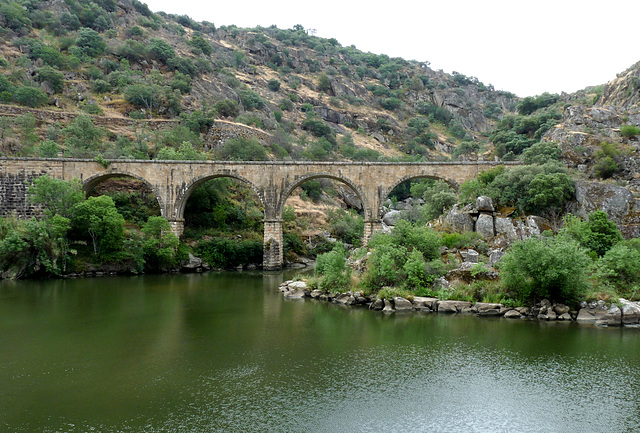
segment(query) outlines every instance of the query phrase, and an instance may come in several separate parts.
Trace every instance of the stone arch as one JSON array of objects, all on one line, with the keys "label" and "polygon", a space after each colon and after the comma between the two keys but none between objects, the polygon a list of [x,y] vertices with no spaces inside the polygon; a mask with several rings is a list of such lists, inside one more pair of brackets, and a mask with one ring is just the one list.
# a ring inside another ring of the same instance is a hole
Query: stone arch
[{"label": "stone arch", "polygon": [[162,196],[156,188],[147,180],[139,175],[125,171],[119,171],[103,174],[96,174],[82,181],[82,188],[85,193],[89,192],[93,189],[100,183],[108,179],[116,177],[126,177],[133,178],[142,182],[151,190],[158,203],[162,216],[166,218],[169,216],[165,214],[165,204],[163,201]]},{"label": "stone arch", "polygon": [[397,187],[403,183],[409,181],[417,179],[424,179],[441,180],[445,182],[450,186],[457,191],[459,187],[458,183],[450,179],[443,177],[434,175],[424,174],[419,174],[415,175],[408,175],[403,177],[394,183],[389,187],[382,191],[380,199],[380,207],[377,211],[379,217],[382,212],[382,207],[384,203],[387,199],[390,193]]},{"label": "stone arch", "polygon": [[264,208],[265,206],[265,200],[263,192],[255,186],[256,185],[244,177],[234,173],[215,173],[210,175],[204,176],[191,180],[188,184],[184,184],[181,186],[174,204],[174,217],[179,220],[184,220],[184,211],[188,200],[195,189],[209,180],[226,177],[235,179],[247,183],[259,198]]},{"label": "stone arch", "polygon": [[299,177],[291,184],[285,188],[276,208],[276,215],[281,218],[284,207],[287,200],[296,188],[300,186],[307,181],[320,178],[329,178],[343,183],[350,187],[354,191],[355,191],[362,203],[364,214],[364,219],[366,220],[370,218],[369,204],[363,191],[361,188],[349,179],[338,175],[326,172],[318,172]]}]

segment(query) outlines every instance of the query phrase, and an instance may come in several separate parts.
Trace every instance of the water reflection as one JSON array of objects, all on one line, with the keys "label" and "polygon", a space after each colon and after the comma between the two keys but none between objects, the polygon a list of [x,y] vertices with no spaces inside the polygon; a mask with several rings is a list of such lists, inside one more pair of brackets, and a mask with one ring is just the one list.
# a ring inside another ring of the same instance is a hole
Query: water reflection
[{"label": "water reflection", "polygon": [[276,288],[283,277],[279,274],[210,274],[8,283],[0,284],[0,390],[0,431],[82,431],[215,432],[289,432],[386,431],[418,432],[583,431],[587,432],[638,431],[640,415],[640,329],[599,329],[564,323],[547,323],[429,314],[385,315],[361,309],[345,309],[319,301],[284,301]]}]

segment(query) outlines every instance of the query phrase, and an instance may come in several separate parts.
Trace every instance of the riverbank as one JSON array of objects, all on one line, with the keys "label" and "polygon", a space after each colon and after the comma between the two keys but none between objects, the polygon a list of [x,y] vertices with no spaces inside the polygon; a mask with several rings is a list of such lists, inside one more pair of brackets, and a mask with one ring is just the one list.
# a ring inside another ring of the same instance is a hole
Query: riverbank
[{"label": "riverbank", "polygon": [[382,299],[375,296],[368,296],[361,292],[329,293],[317,289],[311,290],[305,281],[287,280],[278,287],[285,299],[299,299],[308,298],[337,304],[350,307],[368,308],[385,314],[420,313],[459,314],[470,314],[482,316],[502,317],[506,319],[521,319],[548,321],[573,321],[580,323],[606,327],[629,327],[640,328],[640,303],[630,301],[620,298],[617,303],[607,303],[602,300],[595,302],[580,302],[580,309],[574,310],[563,304],[552,304],[547,298],[530,307],[508,307],[499,303],[491,303],[441,299],[430,297],[413,296],[408,298],[398,297],[391,299]]}]

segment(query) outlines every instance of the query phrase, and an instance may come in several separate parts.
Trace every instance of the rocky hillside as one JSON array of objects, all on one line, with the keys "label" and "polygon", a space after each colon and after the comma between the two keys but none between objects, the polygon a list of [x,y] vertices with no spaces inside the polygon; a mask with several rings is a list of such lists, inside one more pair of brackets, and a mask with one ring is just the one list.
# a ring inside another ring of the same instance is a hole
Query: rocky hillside
[{"label": "rocky hillside", "polygon": [[[207,135],[216,118],[251,126],[267,133],[258,137],[271,158],[316,159],[368,159],[392,158],[447,159],[462,141],[476,143],[481,151],[492,150],[485,137],[499,119],[516,108],[519,99],[507,92],[499,92],[467,75],[432,70],[428,64],[364,52],[352,47],[343,47],[335,40],[312,36],[299,25],[293,29],[220,27],[183,16],[154,13],[138,0],[42,0],[0,1],[0,53],[0,103],[47,110],[118,118],[178,120],[199,136],[183,137],[199,152],[210,152],[218,143],[211,143]],[[178,148],[179,141],[154,137],[143,139],[149,154],[118,149],[127,144],[118,136],[140,142],[140,132],[109,127],[109,122],[103,122],[106,133],[88,154],[102,153],[108,157],[155,157],[163,146]],[[59,145],[58,154],[81,157],[84,153],[73,148],[64,130],[71,122],[59,122],[52,114],[51,121],[37,121],[35,133],[38,138],[51,140]],[[26,148],[8,132],[2,136],[2,155],[39,155],[38,146]],[[15,118],[15,111],[4,109],[0,115]],[[18,127],[4,128],[18,137]],[[50,132],[55,126],[60,134]]]}]

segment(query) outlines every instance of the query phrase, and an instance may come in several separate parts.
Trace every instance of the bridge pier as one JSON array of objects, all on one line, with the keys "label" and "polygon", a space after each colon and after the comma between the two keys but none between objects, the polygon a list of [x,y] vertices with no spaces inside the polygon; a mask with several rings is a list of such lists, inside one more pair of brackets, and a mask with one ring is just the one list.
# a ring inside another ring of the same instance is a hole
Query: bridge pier
[{"label": "bridge pier", "polygon": [[280,270],[283,266],[283,219],[264,219],[264,239],[263,262],[263,270]]},{"label": "bridge pier", "polygon": [[171,227],[172,233],[178,237],[179,238],[180,238],[184,231],[184,219],[172,218],[167,218],[168,221]]},{"label": "bridge pier", "polygon": [[382,231],[382,219],[369,219],[364,222],[364,228],[363,245],[367,245],[371,237],[377,232]]}]

